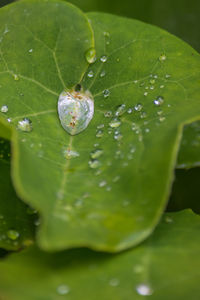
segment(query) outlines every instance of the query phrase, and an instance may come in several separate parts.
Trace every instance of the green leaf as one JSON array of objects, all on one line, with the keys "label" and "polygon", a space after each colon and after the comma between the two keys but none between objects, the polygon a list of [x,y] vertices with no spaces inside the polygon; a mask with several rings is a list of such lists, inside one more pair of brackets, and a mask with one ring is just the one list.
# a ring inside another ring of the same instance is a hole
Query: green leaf
[{"label": "green leaf", "polygon": [[35,216],[34,212],[23,203],[17,196],[13,188],[10,176],[10,143],[6,140],[0,139],[0,189],[1,193],[0,204],[0,247],[9,250],[16,250],[33,243],[34,233],[34,227]]},{"label": "green leaf", "polygon": [[170,198],[167,209],[167,211],[176,211],[181,210],[186,208],[190,208],[195,212],[199,214],[200,214],[200,200],[199,202],[200,196],[199,182],[200,174],[200,168],[192,168],[194,169],[184,170],[176,170],[175,176],[175,180],[173,186]]},{"label": "green leaf", "polygon": [[29,299],[61,299],[61,298],[73,300],[82,299],[84,294],[84,299],[103,299],[107,300],[114,299],[141,299],[143,296],[138,294],[152,294],[149,299],[160,300],[160,299],[167,300],[198,299],[200,292],[199,280],[200,272],[200,262],[199,258],[200,246],[200,217],[189,211],[186,211],[177,213],[165,215],[161,223],[150,238],[138,247],[117,255],[97,253],[87,250],[70,250],[55,254],[49,254],[42,252],[35,248],[28,249],[18,254],[12,254],[0,262],[0,286],[1,296],[6,299],[18,300]]},{"label": "green leaf", "polygon": [[177,168],[182,168],[180,169],[187,168],[191,168],[193,167],[200,166],[200,123],[199,121],[188,125],[184,127],[183,136],[180,147],[177,164]]},{"label": "green leaf", "polygon": [[[39,245],[44,249],[55,250],[78,246],[86,246],[100,250],[117,251],[139,243],[151,233],[158,222],[166,204],[170,189],[183,123],[196,120],[200,117],[199,78],[200,57],[191,47],[162,30],[140,22],[104,14],[88,14],[90,21],[77,9],[67,3],[56,1],[21,1],[13,6],[1,10],[2,38],[1,46],[2,58],[0,79],[2,83],[0,104],[7,104],[9,108],[6,117],[12,119],[13,137],[13,179],[19,195],[41,213],[43,222],[38,236]],[[65,85],[71,87],[81,82],[83,88],[91,90],[95,101],[95,115],[87,129],[78,135],[71,136],[61,127],[56,110],[58,97]],[[121,126],[116,129],[110,128],[111,118],[103,116],[111,110],[114,116],[118,106],[126,104],[126,111],[120,118]],[[14,130],[18,123],[24,117],[31,118],[33,130],[29,133]],[[86,70],[87,64],[85,53],[95,45],[97,53],[97,61]],[[102,154],[98,159],[100,167],[96,169],[89,168],[95,149],[100,150]],[[66,159],[66,152],[75,151],[80,156],[70,160]],[[94,40],[90,25],[94,31]]]}]

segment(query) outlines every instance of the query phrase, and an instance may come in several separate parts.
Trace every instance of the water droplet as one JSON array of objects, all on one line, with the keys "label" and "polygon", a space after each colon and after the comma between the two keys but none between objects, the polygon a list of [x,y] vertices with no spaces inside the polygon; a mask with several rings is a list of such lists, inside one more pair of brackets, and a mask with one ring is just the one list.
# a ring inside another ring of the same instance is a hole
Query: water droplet
[{"label": "water droplet", "polygon": [[149,128],[145,128],[145,132],[148,133],[150,132],[150,129]]},{"label": "water droplet", "polygon": [[118,286],[120,282],[119,279],[115,278],[113,278],[109,281],[109,285],[114,287]]},{"label": "water droplet", "polygon": [[103,154],[103,150],[101,149],[95,149],[97,150],[93,150],[90,154],[91,158],[94,159],[98,158]]},{"label": "water droplet", "polygon": [[107,186],[106,189],[106,191],[111,191],[112,187],[111,189],[111,186]]},{"label": "water droplet", "polygon": [[29,49],[29,53],[32,53],[33,51],[33,49]]},{"label": "water droplet", "polygon": [[139,103],[134,106],[135,111],[139,111],[138,112],[142,110],[143,106],[141,103]]},{"label": "water droplet", "polygon": [[13,74],[14,80],[17,81],[20,79],[18,75],[17,74]]},{"label": "water droplet", "polygon": [[71,159],[79,157],[80,155],[78,152],[70,149],[65,150],[63,151],[64,153],[64,157],[67,159]]},{"label": "water droplet", "polygon": [[101,138],[103,135],[103,131],[102,130],[98,130],[96,134],[97,139],[98,138]]},{"label": "water droplet", "polygon": [[11,123],[13,121],[11,120],[13,119],[9,118],[8,117],[7,122]]},{"label": "water droplet", "polygon": [[162,122],[166,120],[167,119],[163,116],[164,117],[159,117],[159,121]]},{"label": "water droplet", "polygon": [[40,219],[38,217],[34,222],[35,227],[36,226],[39,226],[41,223]]},{"label": "water droplet", "polygon": [[114,119],[113,118],[109,124],[110,127],[112,128],[116,128],[120,126],[121,125],[121,121],[119,119],[115,118]]},{"label": "water droplet", "polygon": [[163,104],[164,102],[164,98],[161,96],[159,96],[154,100],[154,104],[157,106],[159,106]]},{"label": "water droplet", "polygon": [[99,187],[103,187],[107,185],[107,182],[104,180],[99,183]]},{"label": "water droplet", "polygon": [[164,85],[160,85],[161,90],[163,87],[164,89]]},{"label": "water droplet", "polygon": [[118,175],[114,177],[112,181],[114,183],[118,182],[120,180],[120,176]]},{"label": "water droplet", "polygon": [[14,240],[18,239],[20,235],[19,232],[18,232],[15,230],[12,229],[7,231],[7,235],[9,239]]},{"label": "water droplet", "polygon": [[104,124],[101,124],[97,126],[97,129],[101,129],[104,128]]},{"label": "water droplet", "polygon": [[106,74],[105,70],[103,70],[100,74],[100,76],[101,78],[105,76]]},{"label": "water droplet", "polygon": [[8,111],[8,106],[7,105],[3,105],[1,108],[1,112],[3,113],[7,113]]},{"label": "water droplet", "polygon": [[104,114],[105,117],[111,117],[112,115],[112,111],[106,111]]},{"label": "water droplet", "polygon": [[133,272],[138,273],[142,273],[144,271],[144,267],[141,265],[135,265],[133,268]]},{"label": "water droplet", "polygon": [[71,135],[75,135],[81,132],[86,129],[91,120],[92,120],[94,112],[94,102],[92,96],[89,92],[89,91],[84,92],[72,90],[70,91],[65,91],[60,94],[58,102],[58,112],[62,127]]},{"label": "water droplet", "polygon": [[90,168],[95,169],[100,167],[101,165],[100,161],[96,159],[92,160],[91,159],[88,163]]},{"label": "water droplet", "polygon": [[141,284],[137,286],[136,289],[137,293],[140,295],[144,296],[148,296],[153,294],[153,291],[149,285],[145,284]]},{"label": "water droplet", "polygon": [[165,78],[170,78],[172,76],[168,74],[167,75],[166,73]]},{"label": "water droplet", "polygon": [[154,88],[154,86],[150,86],[150,90],[153,90]]},{"label": "water droplet", "polygon": [[118,106],[116,111],[115,114],[116,116],[120,116],[124,114],[126,111],[126,106],[127,105],[123,104]]},{"label": "water droplet", "polygon": [[141,120],[142,119],[147,117],[147,113],[146,112],[142,112],[140,115]]},{"label": "water droplet", "polygon": [[31,132],[32,130],[32,123],[30,119],[26,118],[25,118],[22,120],[18,121],[17,128],[22,131],[25,132]]},{"label": "water droplet", "polygon": [[138,83],[138,80],[134,80],[133,82],[134,84]]},{"label": "water droplet", "polygon": [[95,48],[91,48],[87,50],[85,54],[86,61],[90,64],[94,63],[96,60],[96,52]]},{"label": "water droplet", "polygon": [[133,111],[132,107],[131,109],[130,107],[127,111],[128,114],[131,114]]},{"label": "water droplet", "polygon": [[8,28],[7,23],[5,26],[4,34],[7,34],[10,30]]},{"label": "water droplet", "polygon": [[106,88],[103,92],[104,98],[106,98],[110,95],[110,91],[107,89]]},{"label": "water droplet", "polygon": [[159,61],[162,62],[166,60],[166,55],[165,54],[161,54],[159,57]]},{"label": "water droplet", "polygon": [[147,96],[148,94],[148,92],[144,92],[144,96]]},{"label": "water droplet", "polygon": [[64,284],[60,285],[57,287],[57,293],[60,295],[65,295],[69,293],[70,291],[70,290],[69,286],[68,286]]},{"label": "water droplet", "polygon": [[150,81],[150,84],[155,84],[155,79],[150,79],[149,83]]},{"label": "water droplet", "polygon": [[117,133],[114,134],[114,139],[118,141],[120,141],[123,137],[123,135],[117,132]]},{"label": "water droplet", "polygon": [[103,55],[100,59],[101,62],[105,63],[107,60],[107,56],[105,55]]},{"label": "water droplet", "polygon": [[87,75],[90,79],[91,78],[94,76],[94,72],[91,70],[90,70]]},{"label": "water droplet", "polygon": [[165,218],[165,222],[168,223],[173,223],[173,219],[171,217],[167,216]]}]

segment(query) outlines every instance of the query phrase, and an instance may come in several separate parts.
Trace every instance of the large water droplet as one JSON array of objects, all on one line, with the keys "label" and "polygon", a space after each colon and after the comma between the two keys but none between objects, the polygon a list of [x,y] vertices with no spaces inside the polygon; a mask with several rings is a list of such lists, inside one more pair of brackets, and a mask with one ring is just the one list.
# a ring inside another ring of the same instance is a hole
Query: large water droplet
[{"label": "large water droplet", "polygon": [[95,62],[96,58],[96,52],[95,48],[91,48],[87,50],[85,54],[86,61],[90,64]]},{"label": "large water droplet", "polygon": [[84,92],[72,90],[70,91],[63,91],[59,97],[58,104],[58,112],[62,127],[70,134],[75,135],[81,132],[86,129],[89,123],[93,117],[94,111],[94,102],[92,96],[89,92],[89,91]]},{"label": "large water droplet", "polygon": [[3,113],[7,113],[8,111],[8,106],[7,105],[3,105],[1,108],[1,112]]},{"label": "large water droplet", "polygon": [[25,132],[31,132],[32,130],[32,123],[30,119],[26,118],[25,118],[22,120],[18,121],[17,128],[22,131]]},{"label": "large water droplet", "polygon": [[139,284],[136,288],[136,290],[139,295],[148,296],[153,294],[153,291],[149,285],[145,284]]}]

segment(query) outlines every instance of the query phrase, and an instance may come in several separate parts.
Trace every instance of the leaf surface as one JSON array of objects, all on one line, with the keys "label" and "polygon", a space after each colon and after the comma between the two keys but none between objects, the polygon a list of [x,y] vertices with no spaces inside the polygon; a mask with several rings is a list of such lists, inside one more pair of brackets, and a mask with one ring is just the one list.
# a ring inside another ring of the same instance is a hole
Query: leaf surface
[{"label": "leaf surface", "polygon": [[35,299],[61,299],[61,298],[73,300],[82,299],[83,295],[87,299],[107,300],[114,299],[140,299],[145,298],[144,293],[151,299],[176,300],[189,299],[198,300],[200,292],[199,282],[200,270],[200,261],[199,257],[200,249],[200,218],[189,210],[172,214],[166,214],[152,236],[139,246],[123,253],[115,255],[96,253],[88,250],[76,249],[53,254],[48,254],[40,251],[36,248],[30,248],[18,254],[12,254],[0,262],[0,295],[6,299],[18,300]]},{"label": "leaf surface", "polygon": [[[2,37],[1,48],[1,105],[7,104],[9,108],[5,118],[10,118],[13,132],[13,177],[16,189],[20,196],[40,212],[43,222],[37,238],[42,249],[55,250],[78,246],[86,246],[100,250],[118,251],[139,243],[150,234],[159,220],[168,198],[183,124],[200,118],[199,76],[200,58],[194,50],[178,39],[158,28],[136,21],[110,15],[94,13],[88,14],[89,21],[78,9],[66,3],[57,1],[22,1],[1,10]],[[56,110],[58,97],[65,86],[71,87],[81,82],[84,90],[89,89],[93,95],[95,103],[95,116],[86,130],[75,136],[71,136],[61,127]],[[30,133],[14,130],[25,116],[31,119],[33,129]],[[85,57],[86,51],[95,45],[97,53],[97,61],[89,67]],[[119,105],[125,105],[125,113],[119,117],[120,126],[113,129],[113,120]],[[98,168],[90,168],[97,149],[102,153],[98,158]],[[69,160],[66,156],[66,151],[79,153],[76,158]],[[188,67],[191,71],[188,76]]]}]

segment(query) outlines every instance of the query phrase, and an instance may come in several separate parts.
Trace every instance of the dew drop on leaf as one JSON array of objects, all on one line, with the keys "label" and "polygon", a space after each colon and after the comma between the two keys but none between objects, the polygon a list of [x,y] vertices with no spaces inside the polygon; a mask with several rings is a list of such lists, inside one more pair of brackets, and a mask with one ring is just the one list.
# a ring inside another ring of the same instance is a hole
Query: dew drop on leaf
[{"label": "dew drop on leaf", "polygon": [[124,114],[126,111],[126,106],[127,105],[123,104],[118,106],[116,111],[115,114],[116,116],[120,116]]},{"label": "dew drop on leaf", "polygon": [[165,54],[161,54],[159,57],[159,61],[162,62],[166,60],[166,55]]},{"label": "dew drop on leaf", "polygon": [[101,138],[103,135],[103,131],[102,130],[98,130],[96,134],[97,139],[98,138]]},{"label": "dew drop on leaf", "polygon": [[90,154],[91,158],[94,159],[98,158],[103,154],[103,150],[101,149],[95,149],[97,150],[93,150]]},{"label": "dew drop on leaf", "polygon": [[110,127],[112,128],[116,128],[120,126],[121,125],[121,121],[119,119],[115,118],[114,119],[113,118],[109,124]]},{"label": "dew drop on leaf", "polygon": [[101,62],[105,63],[107,60],[107,56],[105,55],[103,55],[100,59]]},{"label": "dew drop on leaf", "polygon": [[64,91],[60,94],[58,102],[58,113],[60,121],[62,126],[69,134],[74,135],[75,135],[85,130],[92,119],[94,114],[94,102],[92,96],[89,92],[89,91],[84,92],[72,90],[70,91]]},{"label": "dew drop on leaf", "polygon": [[145,296],[149,296],[153,294],[153,290],[151,289],[149,285],[145,284],[139,284],[136,288],[137,293],[140,295]]},{"label": "dew drop on leaf", "polygon": [[109,281],[109,285],[115,287],[119,285],[119,279],[117,278],[113,278]]},{"label": "dew drop on leaf", "polygon": [[69,286],[68,286],[64,284],[60,285],[57,287],[57,293],[60,295],[65,295],[69,293],[70,291],[70,290]]},{"label": "dew drop on leaf", "polygon": [[31,132],[32,130],[32,123],[30,119],[26,118],[25,118],[22,120],[18,121],[17,127],[20,131],[27,132]]},{"label": "dew drop on leaf", "polygon": [[86,61],[90,64],[94,63],[96,60],[96,52],[95,48],[91,48],[87,50],[85,54]]},{"label": "dew drop on leaf", "polygon": [[91,78],[94,76],[94,72],[91,70],[90,70],[87,75],[90,79]]},{"label": "dew drop on leaf", "polygon": [[88,163],[90,168],[95,169],[101,166],[101,164],[99,160],[95,159],[94,160],[90,160]]},{"label": "dew drop on leaf", "polygon": [[110,95],[110,91],[107,89],[106,88],[103,92],[104,97],[106,98]]},{"label": "dew drop on leaf", "polygon": [[158,96],[154,101],[154,104],[157,106],[159,106],[163,104],[164,102],[164,100],[162,96]]},{"label": "dew drop on leaf", "polygon": [[1,112],[3,113],[7,113],[8,111],[8,106],[7,105],[3,105],[1,108]]},{"label": "dew drop on leaf", "polygon": [[135,111],[139,111],[138,112],[142,110],[143,106],[141,103],[139,103],[134,106]]},{"label": "dew drop on leaf", "polygon": [[70,159],[79,157],[80,155],[78,152],[70,149],[66,149],[65,151],[64,149],[64,156],[66,159]]}]

